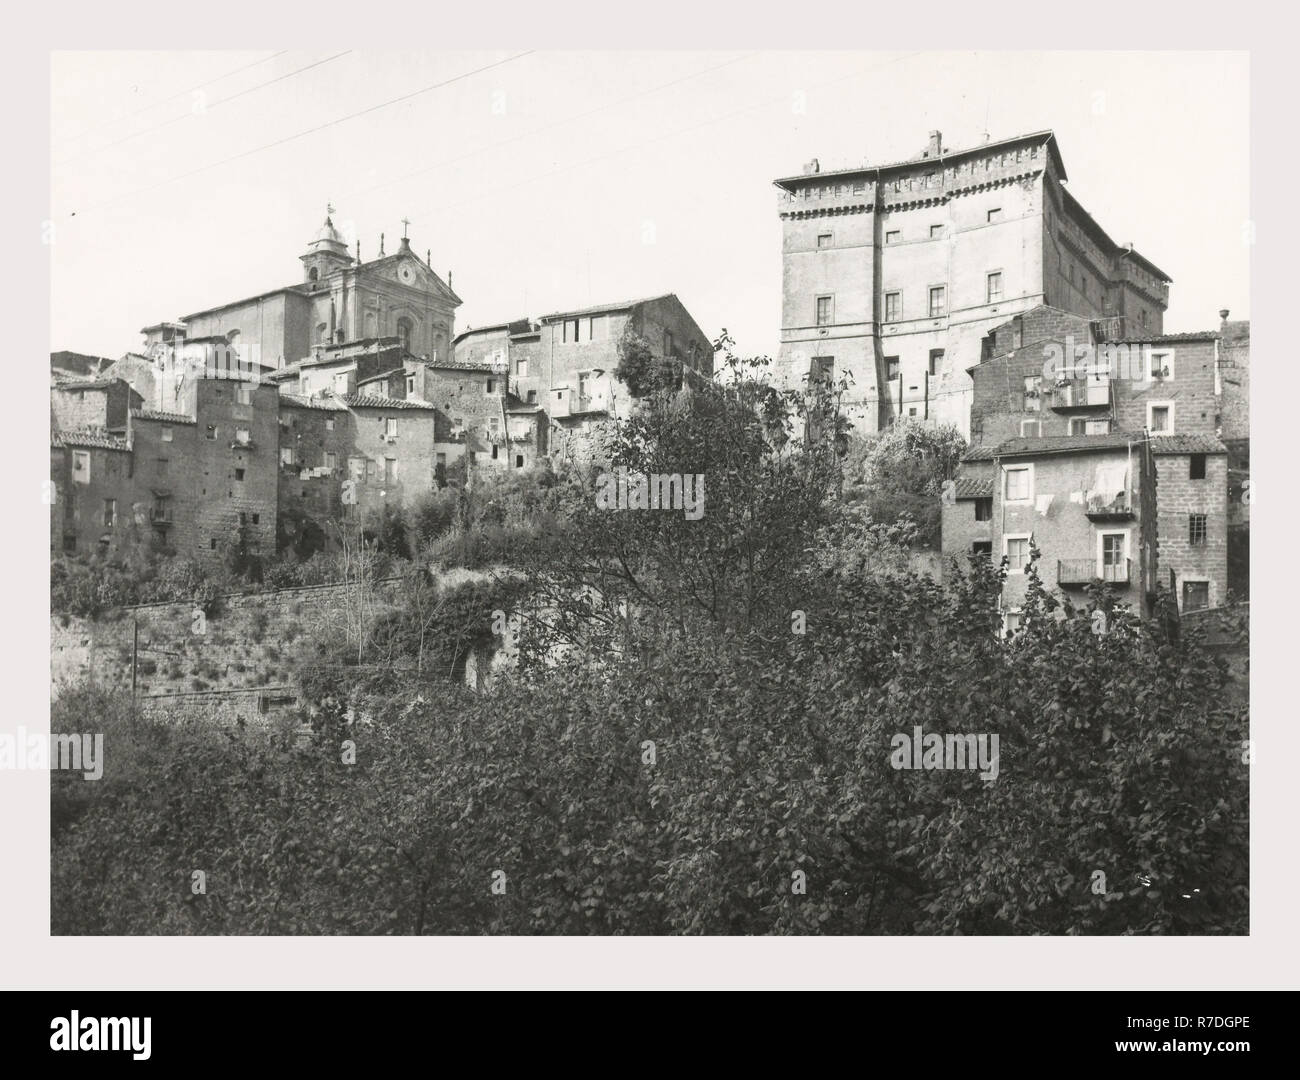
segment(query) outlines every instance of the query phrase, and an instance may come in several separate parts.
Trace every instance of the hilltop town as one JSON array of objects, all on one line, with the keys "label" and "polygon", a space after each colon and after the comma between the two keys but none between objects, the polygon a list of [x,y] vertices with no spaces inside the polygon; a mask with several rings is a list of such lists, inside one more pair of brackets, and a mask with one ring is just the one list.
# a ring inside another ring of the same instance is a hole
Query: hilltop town
[{"label": "hilltop town", "polygon": [[[954,426],[970,443],[960,468],[941,491],[943,556],[1007,559],[1004,623],[1016,625],[1032,545],[1050,586],[1073,591],[1103,580],[1151,615],[1162,587],[1189,613],[1249,597],[1249,326],[1220,311],[1218,326],[1165,332],[1171,277],[1129,243],[1116,243],[1068,191],[1061,148],[1050,130],[953,150],[937,131],[911,160],[823,172],[816,161],[775,183],[783,236],[781,333],[771,381],[786,390],[838,384],[837,414],[844,429],[866,439],[900,424]],[[113,361],[64,352],[51,354],[51,549],[82,556],[144,541],[194,559],[217,559],[233,548],[256,560],[291,545],[302,556],[329,546],[340,522],[366,522],[425,493],[512,471],[523,474],[590,451],[593,434],[632,413],[637,397],[618,373],[629,347],[679,368],[681,385],[714,376],[714,343],[674,294],[592,305],[456,331],[457,293],[402,236],[395,252],[363,261],[360,241],[351,252],[329,215],[301,253],[301,281],[143,328],[142,348]]]}]

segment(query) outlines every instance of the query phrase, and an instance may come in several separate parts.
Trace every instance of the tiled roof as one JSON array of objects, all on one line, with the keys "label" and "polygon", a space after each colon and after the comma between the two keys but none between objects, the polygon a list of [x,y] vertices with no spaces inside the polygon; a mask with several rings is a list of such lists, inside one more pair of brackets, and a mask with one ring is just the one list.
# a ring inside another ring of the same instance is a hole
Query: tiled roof
[{"label": "tiled roof", "polygon": [[373,382],[390,379],[394,374],[406,374],[406,367],[397,367],[358,381],[357,385],[360,386]]},{"label": "tiled roof", "polygon": [[491,364],[485,361],[467,361],[452,358],[433,361],[426,361],[427,365],[436,370],[467,370],[489,372],[494,370]]},{"label": "tiled roof", "polygon": [[1140,443],[1146,437],[1141,433],[1116,432],[1102,435],[1019,437],[1009,439],[995,446],[974,448],[963,457],[963,461],[991,460],[995,457],[1028,456],[1053,453],[1093,451],[1124,448],[1133,443]]},{"label": "tiled roof", "polygon": [[986,479],[968,478],[959,477],[955,481],[955,497],[960,500],[964,499],[987,498],[992,497],[994,493],[994,481],[990,478]]},{"label": "tiled roof", "polygon": [[329,411],[346,411],[346,406],[333,397],[305,397],[300,395],[288,393],[282,390],[279,395],[280,404],[299,408]]},{"label": "tiled roof", "polygon": [[635,299],[627,301],[602,304],[576,309],[555,312],[541,317],[542,322],[570,316],[579,316],[627,310],[641,304],[671,298],[675,294],[669,293]]},{"label": "tiled roof", "polygon": [[143,420],[156,421],[171,424],[196,424],[196,419],[187,415],[148,409],[133,409],[130,414],[135,418]]},{"label": "tiled roof", "polygon": [[109,434],[101,429],[79,429],[51,433],[51,447],[61,446],[84,447],[126,451],[130,451],[130,446],[125,440]]},{"label": "tiled roof", "polygon": [[54,388],[65,391],[101,390],[110,388],[119,380],[114,377],[109,378],[89,379],[66,379],[56,378]]},{"label": "tiled roof", "polygon": [[1153,436],[1151,440],[1153,454],[1176,454],[1193,453],[1226,454],[1228,449],[1217,438],[1207,435],[1191,435]]},{"label": "tiled roof", "polygon": [[413,409],[435,411],[435,406],[426,402],[410,399],[394,399],[380,396],[351,394],[343,397],[342,401],[348,406],[354,408]]},{"label": "tiled roof", "polygon": [[1121,339],[1124,343],[1151,344],[1161,344],[1196,341],[1211,341],[1219,338],[1220,334],[1215,330],[1207,331],[1192,331],[1136,336],[1128,335]]}]

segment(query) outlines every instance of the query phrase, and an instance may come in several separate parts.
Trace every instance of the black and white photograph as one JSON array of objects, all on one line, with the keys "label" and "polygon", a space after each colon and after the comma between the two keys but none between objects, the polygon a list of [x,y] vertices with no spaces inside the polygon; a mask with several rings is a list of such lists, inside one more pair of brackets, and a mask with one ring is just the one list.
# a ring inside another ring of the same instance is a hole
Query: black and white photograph
[{"label": "black and white photograph", "polygon": [[[927,986],[923,971],[894,972],[910,947],[939,990],[947,954],[965,987],[1058,988],[1230,989],[1256,984],[1192,966],[1200,948],[1266,963],[1252,884],[1281,899],[1252,825],[1286,832],[1292,819],[1259,803],[1256,750],[1285,776],[1286,673],[1252,703],[1251,263],[1268,234],[1253,194],[1252,148],[1290,135],[1253,115],[1255,62],[1245,41],[1067,33],[1084,14],[1048,13],[1032,47],[986,33],[885,33],[888,15],[830,7],[815,37],[739,28],[728,44],[711,15],[668,6],[565,39],[576,14],[460,33],[427,11],[352,35],[341,16],[296,39],[278,21],[108,41],[72,37],[37,55],[49,81],[29,88],[39,220],[19,228],[40,259],[10,301],[47,317],[50,462],[23,486],[27,542],[8,635],[23,640],[22,689],[0,735],[0,781],[21,799],[46,869],[12,879],[41,898],[31,955],[88,956],[96,988],[184,985],[184,973],[148,979],[167,956],[246,961],[250,988],[388,986],[360,965],[405,956],[445,989],[484,953],[544,965],[530,988],[780,987],[764,938],[853,963],[823,986]],[[1209,1026],[1163,1013],[1126,1006],[1133,1052],[1247,1053],[1249,1008]],[[149,1036],[65,999],[52,1012],[49,1052],[109,1049],[144,1060]],[[697,958],[677,979],[565,972],[615,955]],[[1289,587],[1281,544],[1255,558],[1261,604]],[[1285,421],[1275,422],[1265,501],[1282,502]],[[1287,398],[1276,357],[1256,406]],[[303,948],[357,967],[298,967]],[[24,378],[47,378],[24,343]]]}]

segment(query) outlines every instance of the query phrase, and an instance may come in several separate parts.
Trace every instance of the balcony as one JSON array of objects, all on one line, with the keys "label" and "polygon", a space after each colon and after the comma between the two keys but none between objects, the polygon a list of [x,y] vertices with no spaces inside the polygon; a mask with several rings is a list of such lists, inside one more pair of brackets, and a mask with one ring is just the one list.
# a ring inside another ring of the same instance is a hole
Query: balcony
[{"label": "balcony", "polygon": [[1124,559],[1120,563],[1103,565],[1101,577],[1097,574],[1098,567],[1095,559],[1067,559],[1058,561],[1057,584],[1062,587],[1081,587],[1101,581],[1116,587],[1126,587],[1132,584],[1132,559]]},{"label": "balcony", "polygon": [[1103,494],[1089,491],[1084,493],[1084,507],[1086,516],[1093,521],[1120,521],[1134,519],[1136,513],[1131,494],[1127,492],[1111,493]]},{"label": "balcony", "polygon": [[1110,379],[1094,379],[1069,379],[1057,384],[1054,390],[1051,407],[1055,412],[1062,413],[1107,407],[1110,403]]}]

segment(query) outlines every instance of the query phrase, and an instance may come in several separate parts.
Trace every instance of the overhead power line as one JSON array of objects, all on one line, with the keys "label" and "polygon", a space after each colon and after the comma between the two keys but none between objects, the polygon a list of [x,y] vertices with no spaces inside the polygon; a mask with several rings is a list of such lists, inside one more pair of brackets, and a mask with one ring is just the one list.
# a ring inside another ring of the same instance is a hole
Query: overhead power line
[{"label": "overhead power line", "polygon": [[219,106],[241,98],[249,94],[350,54],[353,50],[345,50],[248,88],[204,106],[201,111],[190,111],[150,127],[142,129],[100,146],[92,148],[81,153],[54,163],[58,167],[95,155],[113,147],[147,134],[211,111]]},{"label": "overhead power line", "polygon": [[101,201],[71,212],[73,217],[79,212],[92,211],[139,195],[148,193],[177,182],[286,144],[341,124],[409,100],[531,55],[536,50],[528,50],[485,65],[340,117],[166,179],[154,184]]},{"label": "overhead power line", "polygon": [[241,66],[214,78],[156,101],[87,129],[76,135],[58,139],[60,144],[79,140],[97,131],[142,114],[178,98],[182,97],[226,79],[241,72],[268,62],[285,54],[290,50],[281,50],[261,59]]}]

